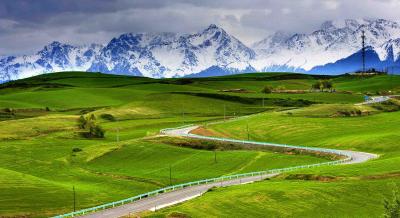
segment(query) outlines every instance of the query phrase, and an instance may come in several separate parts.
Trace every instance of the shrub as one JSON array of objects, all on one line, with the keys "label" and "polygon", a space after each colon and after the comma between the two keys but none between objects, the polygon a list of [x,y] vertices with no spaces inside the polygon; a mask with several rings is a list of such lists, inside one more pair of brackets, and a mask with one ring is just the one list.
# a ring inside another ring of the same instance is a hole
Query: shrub
[{"label": "shrub", "polygon": [[312,83],[311,89],[316,90],[320,90],[324,91],[326,89],[330,90],[331,92],[333,88],[333,84],[332,80],[319,80],[317,81],[313,84]]},{"label": "shrub", "polygon": [[174,212],[176,211],[172,212],[169,214],[168,214],[167,218],[188,218],[191,217],[186,214],[179,212]]},{"label": "shrub", "polygon": [[399,218],[400,216],[400,195],[399,191],[395,189],[393,192],[392,199],[385,199],[384,202],[384,206],[385,210],[384,215],[385,218]]},{"label": "shrub", "polygon": [[78,120],[78,125],[80,129],[85,129],[86,124],[87,122],[86,118],[82,115],[81,115]]},{"label": "shrub", "polygon": [[73,148],[72,151],[75,152],[79,152],[83,150],[80,148]]},{"label": "shrub", "polygon": [[272,93],[273,89],[271,86],[266,86],[260,91],[263,93],[267,94]]},{"label": "shrub", "polygon": [[99,116],[103,119],[111,121],[116,121],[116,119],[113,115],[109,114],[102,114]]},{"label": "shrub", "polygon": [[12,113],[15,111],[11,108],[5,108],[5,112]]},{"label": "shrub", "polygon": [[312,89],[315,90],[321,90],[322,85],[321,82],[322,81],[318,81],[313,84],[312,85]]},{"label": "shrub", "polygon": [[104,129],[101,126],[97,125],[93,125],[95,126],[91,126],[90,129],[89,133],[89,137],[98,138],[104,138],[105,133]]}]

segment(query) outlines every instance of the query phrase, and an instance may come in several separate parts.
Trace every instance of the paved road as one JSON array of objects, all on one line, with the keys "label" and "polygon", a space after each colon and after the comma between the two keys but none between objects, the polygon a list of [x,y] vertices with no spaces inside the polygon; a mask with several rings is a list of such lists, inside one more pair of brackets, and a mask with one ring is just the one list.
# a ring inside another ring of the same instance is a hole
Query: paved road
[{"label": "paved road", "polygon": [[361,103],[357,103],[356,105],[365,105],[377,103],[381,103],[389,100],[392,98],[396,97],[400,97],[397,95],[391,95],[389,96],[371,96],[369,100],[366,101]]},{"label": "paved road", "polygon": [[[351,160],[345,163],[346,164],[351,164],[364,162],[370,159],[377,158],[378,156],[379,155],[363,152],[345,150],[341,150],[329,149],[332,151],[339,151],[346,156],[351,157]],[[166,135],[173,136],[177,136],[194,138],[198,138],[198,136],[194,134],[190,134],[190,132],[198,128],[200,126],[190,126],[185,128],[177,129],[172,129],[165,132],[163,133]],[[271,145],[261,145],[264,146],[279,147],[279,145],[269,144]],[[222,139],[225,141],[232,141],[229,139]],[[304,147],[305,151],[306,150],[311,148]],[[253,144],[250,142],[248,142],[248,144]],[[203,138],[205,137],[200,137]]]},{"label": "paved road", "polygon": [[222,187],[243,184],[261,180],[277,175],[275,174],[266,174],[268,175],[257,176],[231,180],[212,183],[189,187],[171,192],[169,192],[156,196],[143,199],[130,204],[125,205],[110,209],[104,211],[86,215],[81,217],[92,218],[96,218],[105,217],[109,218],[114,217],[119,217],[133,214],[149,210],[153,211],[194,198],[199,196],[203,194],[213,187]]},{"label": "paved road", "polygon": [[[211,183],[188,187],[174,191],[161,194],[151,197],[146,198],[121,206],[90,214],[81,217],[90,218],[100,218],[105,217],[109,218],[114,217],[119,217],[137,213],[149,210],[155,210],[191,199],[201,195],[211,188],[216,187],[236,185],[258,181],[277,175],[278,174],[265,174],[267,175],[246,177],[238,179],[227,180],[222,182]],[[378,155],[362,152],[340,150],[340,152],[346,156],[351,157],[351,161],[345,162],[348,164],[360,163],[376,157]],[[183,128],[164,131],[163,134],[171,136],[176,136],[196,138],[201,136],[189,133],[199,126],[190,126]],[[265,146],[280,146],[278,145],[270,144]],[[228,142],[231,139],[220,139]],[[301,148],[306,150],[311,148]],[[329,149],[332,151],[339,151],[337,150]]]}]

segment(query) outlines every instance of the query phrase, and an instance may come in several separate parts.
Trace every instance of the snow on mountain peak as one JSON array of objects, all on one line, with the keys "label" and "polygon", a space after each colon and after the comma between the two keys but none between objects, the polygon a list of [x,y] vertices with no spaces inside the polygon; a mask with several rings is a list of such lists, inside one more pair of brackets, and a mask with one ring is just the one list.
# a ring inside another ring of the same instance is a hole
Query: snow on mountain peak
[{"label": "snow on mountain peak", "polygon": [[400,26],[397,22],[380,19],[344,19],[324,22],[319,29],[307,34],[291,33],[279,31],[272,34],[249,47],[217,25],[213,24],[198,32],[185,34],[167,33],[126,33],[114,38],[104,45],[93,44],[76,46],[54,41],[35,54],[18,56],[2,57],[0,61],[0,81],[12,80],[49,72],[70,70],[97,71],[105,73],[122,74],[153,77],[182,77],[190,74],[211,75],[255,71],[281,71],[286,70],[302,72],[311,70],[318,66],[322,66],[335,62],[359,52],[361,48],[361,31],[365,31],[366,37],[366,44],[374,49],[375,54],[383,61],[390,59],[398,60],[400,56]]}]

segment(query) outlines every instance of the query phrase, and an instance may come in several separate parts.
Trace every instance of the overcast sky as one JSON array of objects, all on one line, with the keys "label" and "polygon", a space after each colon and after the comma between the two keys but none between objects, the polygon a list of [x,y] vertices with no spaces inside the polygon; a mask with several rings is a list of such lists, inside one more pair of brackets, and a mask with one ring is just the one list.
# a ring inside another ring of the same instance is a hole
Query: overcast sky
[{"label": "overcast sky", "polygon": [[350,18],[381,18],[400,21],[400,0],[30,0],[0,0],[0,55],[10,55],[35,52],[50,42],[55,40],[72,44],[105,43],[122,33],[131,32],[169,32],[188,33],[202,30],[212,23],[216,24],[235,36],[248,45],[267,36],[277,30],[306,33],[315,30],[326,20]]}]

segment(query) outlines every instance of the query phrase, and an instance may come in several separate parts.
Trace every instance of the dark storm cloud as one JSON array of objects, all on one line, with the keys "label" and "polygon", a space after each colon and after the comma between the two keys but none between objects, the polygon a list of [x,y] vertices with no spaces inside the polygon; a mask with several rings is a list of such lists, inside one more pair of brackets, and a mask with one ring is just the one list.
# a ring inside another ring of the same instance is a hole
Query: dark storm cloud
[{"label": "dark storm cloud", "polygon": [[357,0],[46,0],[1,0],[0,5],[0,55],[25,53],[36,51],[46,44],[54,40],[70,43],[79,44],[94,42],[105,43],[113,37],[126,32],[192,32],[200,30],[212,23],[219,25],[247,44],[263,38],[267,35],[277,30],[281,30],[293,32],[309,32],[315,30],[324,20],[351,18],[374,17],[399,20],[400,0],[366,0],[361,3]]}]

